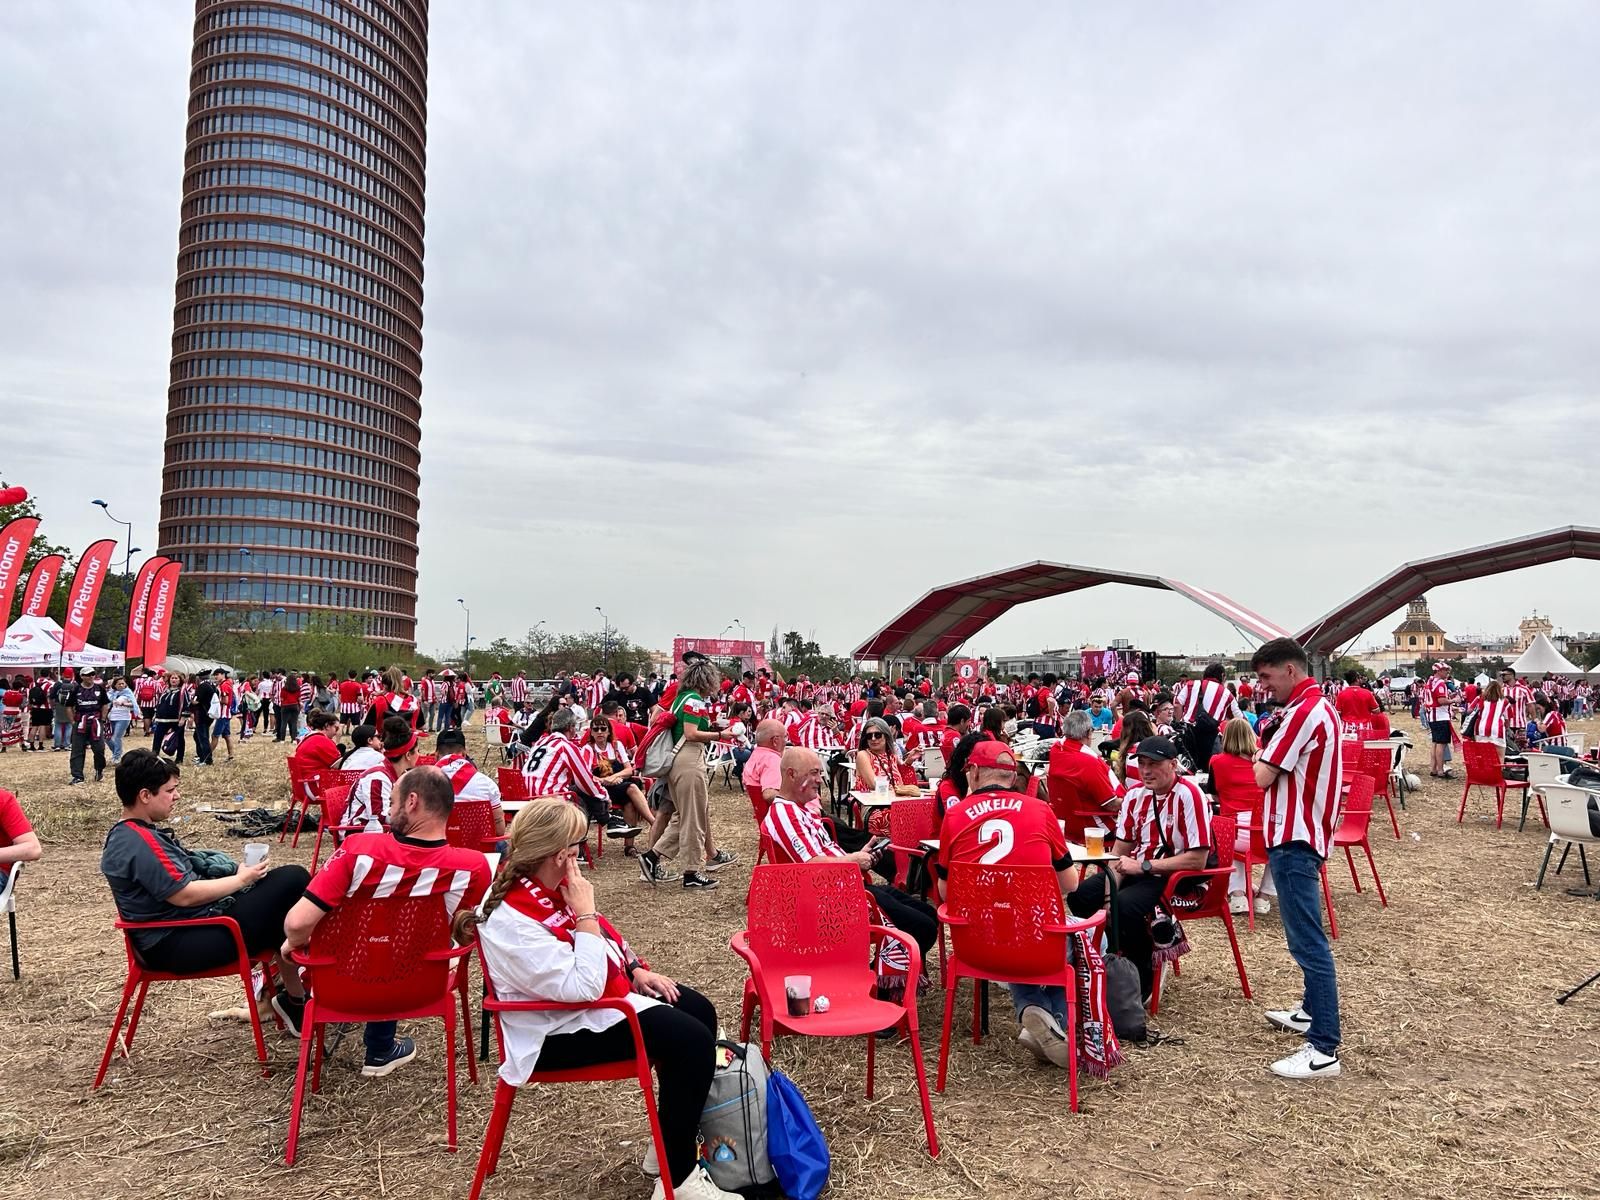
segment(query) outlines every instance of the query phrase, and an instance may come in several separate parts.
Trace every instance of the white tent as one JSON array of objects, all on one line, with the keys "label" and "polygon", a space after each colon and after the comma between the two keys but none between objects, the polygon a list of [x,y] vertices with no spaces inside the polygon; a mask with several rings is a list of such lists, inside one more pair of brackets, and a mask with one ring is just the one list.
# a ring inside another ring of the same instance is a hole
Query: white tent
[{"label": "white tent", "polygon": [[1511,668],[1520,676],[1535,678],[1550,675],[1582,676],[1584,671],[1568,661],[1545,635],[1541,633],[1535,638],[1526,651],[1511,664]]},{"label": "white tent", "polygon": [[63,629],[49,617],[22,616],[7,629],[3,646],[0,650],[0,668],[55,668],[59,665],[74,668],[93,666],[99,668],[119,666],[124,662],[124,653],[88,645],[83,650],[62,654]]}]

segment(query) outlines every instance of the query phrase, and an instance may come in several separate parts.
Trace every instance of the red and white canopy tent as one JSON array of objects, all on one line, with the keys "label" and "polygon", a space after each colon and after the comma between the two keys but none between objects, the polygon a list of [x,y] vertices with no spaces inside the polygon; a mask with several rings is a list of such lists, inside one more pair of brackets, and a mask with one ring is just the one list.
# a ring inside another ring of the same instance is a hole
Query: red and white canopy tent
[{"label": "red and white canopy tent", "polygon": [[60,625],[49,617],[21,616],[7,629],[3,646],[0,650],[0,670],[69,667],[75,668],[88,667],[104,668],[124,665],[124,653],[87,645],[80,651],[62,653],[62,643],[64,634]]},{"label": "red and white canopy tent", "polygon": [[1036,561],[991,574],[934,587],[856,648],[854,657],[884,660],[935,661],[943,658],[1016,605],[1109,583],[1178,592],[1223,619],[1254,645],[1286,634],[1285,630],[1220,593],[1162,577],[1042,561]]}]

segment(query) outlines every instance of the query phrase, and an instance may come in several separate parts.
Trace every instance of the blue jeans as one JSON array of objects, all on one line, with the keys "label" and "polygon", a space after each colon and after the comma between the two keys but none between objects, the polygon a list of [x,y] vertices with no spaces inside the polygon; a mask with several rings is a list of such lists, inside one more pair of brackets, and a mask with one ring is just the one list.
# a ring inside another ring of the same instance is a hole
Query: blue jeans
[{"label": "blue jeans", "polygon": [[61,750],[70,749],[72,730],[72,722],[68,720],[55,720],[53,724],[53,735],[52,739],[53,749]]},{"label": "blue jeans", "polygon": [[1016,1017],[1020,1020],[1024,1007],[1037,1006],[1051,1013],[1065,1031],[1067,1012],[1065,989],[1055,986],[1013,983],[1006,985],[1010,990]]},{"label": "blue jeans", "polygon": [[109,724],[108,744],[113,761],[120,760],[123,752],[123,738],[132,721],[120,720],[111,720]]},{"label": "blue jeans", "polygon": [[1337,982],[1331,948],[1322,923],[1321,859],[1305,841],[1270,847],[1267,855],[1278,893],[1280,916],[1290,954],[1305,976],[1302,1007],[1312,1020],[1305,1039],[1319,1052],[1333,1054],[1341,1042]]},{"label": "blue jeans", "polygon": [[367,1057],[372,1058],[381,1058],[391,1051],[395,1042],[397,1022],[393,1021],[366,1022],[364,1034],[364,1041]]}]

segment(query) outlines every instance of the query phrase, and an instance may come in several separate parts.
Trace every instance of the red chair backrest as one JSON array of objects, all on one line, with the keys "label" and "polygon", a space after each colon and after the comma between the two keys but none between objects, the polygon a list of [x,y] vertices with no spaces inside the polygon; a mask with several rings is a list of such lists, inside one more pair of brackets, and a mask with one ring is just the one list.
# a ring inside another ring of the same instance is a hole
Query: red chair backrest
[{"label": "red chair backrest", "polygon": [[357,770],[342,770],[329,768],[321,771],[318,775],[318,782],[319,792],[325,792],[333,788],[342,786],[347,788],[357,782],[365,772]]},{"label": "red chair backrest", "polygon": [[454,801],[446,829],[447,840],[450,845],[480,851],[494,840],[493,808],[489,800],[457,797]]},{"label": "red chair backrest", "polygon": [[1465,741],[1462,746],[1468,785],[1503,786],[1504,780],[1502,764],[1494,746],[1488,743]]},{"label": "red chair backrest", "polygon": [[763,795],[762,788],[756,783],[747,783],[744,788],[751,802],[756,821],[758,825],[765,819],[769,805]]},{"label": "red chair backrest", "polygon": [[438,758],[437,754],[430,753],[418,755],[415,765],[420,766],[437,766]]},{"label": "red chair backrest", "polygon": [[497,771],[497,783],[503,799],[517,801],[529,799],[525,778],[518,768],[499,767]]},{"label": "red chair backrest", "polygon": [[1359,768],[1364,750],[1362,744],[1358,741],[1346,739],[1340,742],[1340,748],[1343,766],[1346,772],[1351,772]]},{"label": "red chair backrest", "polygon": [[449,924],[442,895],[421,896],[356,897],[341,904],[317,924],[309,949],[311,958],[333,960],[310,968],[310,985],[319,1001],[338,1011],[379,1016],[419,1008],[441,997],[450,983],[449,963],[427,958],[429,951],[450,949]]},{"label": "red chair backrest", "polygon": [[1375,748],[1364,748],[1360,762],[1360,771],[1371,777],[1374,785],[1374,794],[1378,796],[1387,796],[1392,762],[1390,752]]},{"label": "red chair backrest", "polygon": [[916,848],[921,840],[936,837],[938,833],[938,820],[934,798],[905,798],[897,800],[889,806],[889,830],[892,844],[899,847]]},{"label": "red chair backrest", "polygon": [[1375,792],[1372,776],[1362,773],[1351,777],[1348,793],[1343,797],[1337,834],[1345,836],[1359,836],[1366,830],[1372,814]]},{"label": "red chair backrest", "polygon": [[1004,978],[1024,978],[1065,969],[1067,934],[1059,929],[1067,919],[1056,872],[1048,865],[985,865],[969,862],[950,863],[944,906],[950,916],[968,923],[950,926],[953,955],[972,968]]},{"label": "red chair backrest", "polygon": [[319,793],[322,804],[324,821],[330,825],[337,825],[342,823],[351,788],[351,784],[341,784],[337,786],[322,788]]},{"label": "red chair backrest", "polygon": [[1220,916],[1227,902],[1227,876],[1236,857],[1237,818],[1229,812],[1211,817],[1210,830],[1217,866],[1205,869],[1211,874],[1203,897],[1196,907],[1180,909],[1179,916],[1184,919]]},{"label": "red chair backrest", "polygon": [[868,972],[869,937],[867,897],[860,868],[853,862],[765,865],[753,869],[747,901],[747,928],[750,947],[761,962],[768,979],[787,973],[813,974],[826,968],[847,968],[852,972]]}]

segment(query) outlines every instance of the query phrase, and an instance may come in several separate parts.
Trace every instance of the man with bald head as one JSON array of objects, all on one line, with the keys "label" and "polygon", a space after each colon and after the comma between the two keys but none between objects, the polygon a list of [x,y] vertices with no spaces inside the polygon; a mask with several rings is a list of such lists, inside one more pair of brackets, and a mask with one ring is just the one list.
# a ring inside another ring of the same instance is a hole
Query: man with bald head
[{"label": "man with bald head", "polygon": [[[786,729],[780,721],[769,718],[758,723],[754,733],[754,747],[744,767],[743,780],[747,789],[753,786],[760,787],[764,805],[770,805],[780,788],[782,778],[781,761],[786,742]],[[820,803],[813,814],[820,811]]]},{"label": "man with bald head", "polygon": [[[771,842],[774,862],[799,863],[844,859],[855,863],[864,872],[875,871],[887,881],[895,877],[894,853],[886,847],[876,851],[869,849],[870,834],[845,826],[832,831],[812,809],[819,809],[824,767],[816,751],[800,747],[785,748],[780,761],[781,783],[761,825],[762,834]],[[925,957],[935,943],[937,928],[935,910],[925,902],[885,884],[867,885],[881,912],[896,926],[914,937]]]}]

